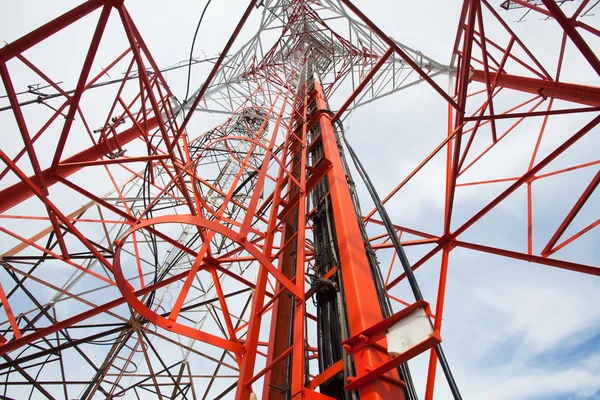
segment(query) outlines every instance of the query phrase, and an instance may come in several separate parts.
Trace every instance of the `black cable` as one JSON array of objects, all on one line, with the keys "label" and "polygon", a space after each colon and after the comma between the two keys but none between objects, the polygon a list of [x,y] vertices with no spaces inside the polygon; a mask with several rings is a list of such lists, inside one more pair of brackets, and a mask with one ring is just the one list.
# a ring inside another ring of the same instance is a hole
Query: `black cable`
[{"label": "black cable", "polygon": [[[371,247],[368,245],[367,256],[373,278],[378,300],[383,318],[389,318],[393,313],[391,302],[385,290],[385,286],[382,274],[375,254]],[[340,154],[345,172],[349,178],[348,182],[357,218],[365,244],[370,242],[362,221],[362,212],[360,208],[360,203],[354,182],[350,179],[351,175],[350,169],[347,163],[344,155],[343,148],[339,147]],[[406,400],[418,400],[418,395],[415,388],[408,364],[404,363],[397,367],[397,371],[400,377],[406,384],[404,391]],[[344,127],[340,120],[337,121],[341,133],[344,134]],[[339,138],[338,132],[336,129],[336,138]]]},{"label": "black cable", "polygon": [[[34,99],[23,101],[19,103],[19,106],[23,107],[27,105],[36,104],[40,104],[40,101],[45,101],[64,96],[64,94],[71,94],[75,93],[76,89],[71,89],[63,92],[39,95]],[[139,79],[139,74],[135,73],[123,78],[113,79],[107,81],[99,82],[89,86],[86,90],[88,90],[111,85],[135,79]],[[159,72],[164,73],[186,67],[188,67],[188,63],[176,65],[160,69]],[[212,58],[199,59],[192,59],[189,64],[196,64],[218,60],[218,57],[210,57]],[[8,106],[0,107],[0,112],[12,110],[13,106]],[[18,93],[18,95],[35,94],[28,91]],[[0,96],[0,99],[8,97],[6,96]]]},{"label": "black cable", "polygon": [[[390,218],[373,184],[358,157],[349,143],[343,131],[341,136],[348,150],[354,165],[362,179],[369,193],[384,224],[390,238],[393,243],[406,275],[416,300],[422,300],[423,297],[416,279],[405,252],[396,234]],[[461,395],[453,376],[442,348],[441,344],[437,344],[434,348],[450,389],[455,400],[462,400]]]},{"label": "black cable", "polygon": [[[191,63],[193,56],[193,51],[197,35],[202,21],[209,4],[213,0],[209,0],[204,8],[196,28],[191,47],[188,65],[188,71],[186,93],[183,103],[180,103],[181,107],[169,120],[170,121],[175,120],[179,114],[183,110],[189,94],[190,81],[191,77]],[[150,163],[147,163],[144,170],[144,178],[142,184],[142,196],[144,208],[146,210],[148,202],[151,202],[151,194],[150,187],[147,183],[150,177],[149,167]],[[151,251],[153,255],[155,263],[154,279],[154,283],[159,282],[158,269],[159,260],[157,243],[155,235],[149,234],[151,242]],[[151,309],[154,301],[156,291],[152,291],[149,295],[145,305]],[[152,147],[152,143],[159,130],[157,129],[150,138],[147,145],[147,149],[149,154],[153,152]],[[161,275],[160,280],[164,279],[173,265],[168,268]],[[152,218],[152,211],[154,207],[151,207],[147,213],[150,218]],[[160,138],[158,146],[162,143],[162,138]],[[156,155],[156,150],[153,151]]]},{"label": "black cable", "polygon": [[[206,11],[212,0],[208,0],[202,12],[194,33],[189,55],[186,91],[185,97],[180,109],[171,119],[175,119],[179,113],[184,109],[184,106],[188,99],[191,77],[191,68],[193,56],[193,52],[198,33]],[[147,207],[147,202],[151,202],[151,197],[150,186],[146,184],[150,176],[148,166],[149,168],[149,163],[147,163],[144,172],[144,179],[142,188],[144,209]],[[155,235],[150,234],[151,244],[152,242],[151,250],[153,254],[155,262],[155,272],[154,281],[156,284],[158,277],[158,273],[157,269],[159,261],[158,256],[158,248]],[[151,308],[155,295],[155,291],[152,291],[149,295],[146,305]],[[151,144],[158,131],[158,129],[151,137],[147,145],[149,154],[151,152]],[[148,212],[148,216],[152,219],[152,208]],[[163,272],[162,277],[166,276],[168,270]]]},{"label": "black cable", "polygon": [[183,103],[185,104],[187,102],[189,93],[191,74],[191,63],[193,56],[193,52],[198,32],[204,17],[206,11],[212,0],[208,0],[202,12],[195,31],[190,50],[188,70],[187,83],[186,92]]},{"label": "black cable", "polygon": [[[146,209],[148,204],[151,200],[150,184],[148,184],[150,176],[149,165],[151,163],[147,163],[145,167],[144,174],[144,178],[142,184],[142,197],[144,209]],[[154,283],[157,283],[158,275],[158,265],[159,263],[158,248],[155,235],[150,233],[149,234],[151,243],[150,250],[153,256],[154,260]],[[147,308],[152,308],[156,293],[154,289],[148,296],[146,303]],[[152,219],[152,206],[148,211],[148,216]],[[151,143],[153,136],[148,143],[148,147],[149,153],[151,148]]]},{"label": "black cable", "polygon": [[[178,116],[180,112],[184,111],[184,107],[188,100],[191,78],[191,68],[194,48],[198,33],[206,12],[212,0],[208,0],[204,7],[197,24],[190,49],[190,53],[188,63],[188,67],[186,93],[183,102],[180,103],[181,107],[171,118],[172,121]],[[175,263],[172,263],[162,272],[160,278],[158,275],[158,248],[155,235],[150,234],[151,244],[152,242],[151,250],[153,254],[155,263],[155,269],[154,282],[161,280],[166,276]],[[150,187],[147,183],[150,176],[148,167],[150,163],[147,163],[144,172],[144,179],[142,188],[144,209],[147,207],[147,202],[151,202],[151,196]],[[149,295],[145,305],[152,307],[156,291],[152,291]],[[156,130],[150,138],[148,142],[148,153],[152,152],[151,144],[159,130]],[[254,177],[251,175],[236,189],[236,193],[244,186]],[[152,211],[153,207],[148,210],[148,216],[152,219]],[[161,138],[159,142],[159,147],[162,140]],[[193,240],[198,239],[195,236]]]}]

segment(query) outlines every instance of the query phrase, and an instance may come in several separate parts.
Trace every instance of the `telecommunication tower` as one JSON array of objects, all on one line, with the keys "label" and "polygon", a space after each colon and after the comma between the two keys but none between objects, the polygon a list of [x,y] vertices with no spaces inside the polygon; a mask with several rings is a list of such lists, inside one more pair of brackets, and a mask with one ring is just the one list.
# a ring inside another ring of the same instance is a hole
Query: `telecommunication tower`
[{"label": "telecommunication tower", "polygon": [[[0,179],[0,301],[2,305],[0,340],[0,398],[45,398],[274,399],[461,399],[461,381],[454,375],[442,329],[448,276],[455,248],[599,277],[598,260],[570,250],[595,233],[600,218],[591,206],[600,178],[596,129],[600,119],[600,61],[595,50],[600,32],[587,17],[595,6],[591,1],[519,0],[465,0],[456,4],[461,10],[451,58],[447,66],[391,38],[350,0],[250,0],[223,50],[214,58],[186,60],[185,64],[161,69],[122,0],[88,0],[0,49],[1,102]],[[447,123],[442,132],[431,132],[438,144],[396,185],[381,197],[352,145],[353,134],[377,137],[376,132],[348,132],[348,115],[391,95],[400,96],[415,90],[429,91],[444,105],[423,111],[423,115],[442,114]],[[426,228],[406,224],[388,209],[415,181],[427,187],[441,185],[443,216]],[[74,25],[94,28],[71,87],[66,87],[42,55],[61,45]],[[515,30],[513,10],[525,10],[558,32],[558,43],[546,43],[552,51],[528,47],[527,30]],[[512,223],[518,239],[506,241],[486,223],[516,193],[523,193],[524,224]],[[582,181],[561,211],[534,213],[535,188],[557,177],[569,177],[550,185],[557,195],[574,189],[568,182]],[[166,73],[197,64],[209,65],[202,85],[179,99],[172,91]],[[461,191],[482,187],[483,204],[461,203]],[[422,290],[417,270],[435,270],[435,290]],[[211,129],[197,132],[197,123],[211,113],[223,121]],[[426,170],[436,160],[443,160],[443,178],[435,182]],[[366,189],[374,209],[361,209],[358,190]],[[417,356],[428,358],[427,366],[417,371],[408,364]],[[507,170],[516,154],[528,162]],[[254,32],[246,44],[239,41],[243,29]],[[408,248],[424,249],[418,257],[407,257]],[[568,156],[582,142],[589,150]],[[524,140],[525,132],[536,133],[533,141]],[[123,49],[111,44],[119,34]]]}]

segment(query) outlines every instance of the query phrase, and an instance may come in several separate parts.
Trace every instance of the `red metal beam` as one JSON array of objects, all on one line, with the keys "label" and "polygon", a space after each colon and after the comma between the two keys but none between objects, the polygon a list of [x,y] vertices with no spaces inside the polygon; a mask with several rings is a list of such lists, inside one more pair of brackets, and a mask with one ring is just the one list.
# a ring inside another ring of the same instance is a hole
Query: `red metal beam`
[{"label": "red metal beam", "polygon": [[567,261],[553,259],[502,249],[461,241],[453,241],[452,243],[460,247],[501,256],[544,265],[591,275],[600,276],[600,268],[598,267],[575,263]]},{"label": "red metal beam", "polygon": [[[122,146],[141,136],[146,133],[141,131],[135,125],[117,135],[109,138],[107,142],[101,142],[86,149],[64,160],[61,164],[76,164],[70,166],[58,166],[54,173],[51,168],[43,170],[42,175],[47,188],[58,182],[60,178],[65,178],[80,170],[82,166],[77,164],[99,160],[106,155],[119,144]],[[25,182],[21,181],[0,191],[0,214],[31,197],[35,194]],[[157,126],[157,117],[153,117],[148,120],[146,126],[149,131]],[[28,178],[37,185],[40,186],[40,180],[38,176],[33,175]]]},{"label": "red metal beam", "polygon": [[354,100],[362,91],[366,86],[372,79],[377,72],[384,64],[387,60],[392,54],[393,54],[394,50],[391,46],[381,57],[375,65],[367,74],[349,97],[339,109],[333,117],[332,119],[332,123],[335,123],[347,109],[351,105]]},{"label": "red metal beam", "polygon": [[0,63],[4,63],[35,45],[83,17],[109,2],[114,0],[90,0],[58,17],[17,40],[1,48],[0,49]]},{"label": "red metal beam", "polygon": [[[491,80],[498,79],[497,86],[534,94],[538,94],[544,97],[549,97],[592,106],[595,107],[600,107],[600,87],[591,86],[560,82],[553,81],[508,74],[490,72]],[[471,70],[470,79],[477,82],[486,83],[485,72],[481,70]]]},{"label": "red metal beam", "polygon": [[[0,355],[10,352],[22,346],[74,325],[85,320],[97,315],[101,314],[126,302],[125,297],[120,297],[111,301],[93,308],[80,314],[68,318],[55,324],[37,330],[31,334],[25,335],[20,338],[0,346]],[[173,276],[158,283],[148,286],[133,293],[136,296],[141,296],[168,285],[177,281],[186,275],[187,271]]]},{"label": "red metal beam", "polygon": [[[189,122],[196,108],[202,99],[206,91],[212,82],[225,58],[228,54],[232,46],[251,13],[257,0],[251,0],[243,15],[221,53],[218,59],[215,63],[211,71],[200,89],[199,93],[194,100],[189,111],[181,125],[179,134],[181,134]],[[176,142],[178,137],[173,141]]]},{"label": "red metal beam", "polygon": [[580,108],[566,109],[553,110],[539,111],[535,111],[512,113],[514,112],[491,115],[484,115],[468,117],[465,118],[465,121],[475,121],[496,120],[500,119],[523,118],[545,116],[555,115],[574,114],[590,112],[600,112],[600,107],[584,107]]},{"label": "red metal beam", "polygon": [[[294,185],[288,192],[287,204],[278,215],[286,214],[284,218],[278,218],[284,221],[282,229],[280,250],[274,256],[278,257],[278,267],[284,275],[290,278],[294,276],[294,251],[293,240],[298,228],[298,222],[292,213],[285,212],[286,208],[296,207],[300,198],[299,188]],[[269,341],[270,345],[267,350],[267,362],[270,362],[281,355],[288,346],[288,332],[290,321],[292,299],[287,296],[279,296],[279,300],[273,304]],[[263,390],[263,399],[278,400],[283,399],[283,395],[278,388],[268,385],[272,383],[275,386],[285,383],[286,367],[281,365],[268,371],[266,375]],[[293,137],[292,127],[293,120],[291,119],[287,127],[287,133],[283,147],[282,162],[285,164],[289,158],[291,162],[290,170],[296,170],[299,164],[298,155],[301,146]],[[292,182],[282,167],[278,175],[277,185],[273,194],[271,217],[275,220],[272,226],[276,226],[278,211],[284,202],[282,191],[287,184]],[[306,115],[304,111],[294,109],[292,113],[299,113],[297,117]],[[279,284],[277,288],[280,292],[283,290]]]},{"label": "red metal beam", "polygon": [[553,252],[553,248],[557,242],[586,203],[597,187],[600,183],[600,170],[598,172],[584,191],[578,200],[547,244],[541,254],[544,256],[548,256]]},{"label": "red metal beam", "polygon": [[572,19],[567,18],[555,0],[542,0],[547,9],[561,26],[572,41],[599,76],[600,74],[600,61],[592,49],[588,45],[576,29]]},{"label": "red metal beam", "polygon": [[349,0],[340,0],[356,15],[388,45],[409,65],[413,68],[418,75],[424,80],[435,90],[449,103],[457,110],[463,110],[425,71],[416,64],[412,58],[401,49],[395,41],[388,36],[362,12]]},{"label": "red metal beam", "polygon": [[56,148],[52,164],[52,169],[56,169],[61,157],[77,111],[82,96],[85,90],[86,83],[94,61],[105,28],[112,10],[111,6],[105,4],[99,19],[85,60],[81,70],[75,92],[69,100],[69,108]]},{"label": "red metal beam", "polygon": [[[444,234],[448,234],[450,231],[453,209],[456,184],[460,169],[461,149],[461,144],[463,133],[462,127],[465,115],[464,111],[466,106],[471,60],[477,10],[480,5],[480,0],[474,0],[470,2],[468,14],[466,16],[466,25],[464,35],[462,38],[463,44],[457,75],[455,93],[458,105],[458,109],[456,112],[456,126],[461,127],[458,132],[453,141],[448,143],[453,147],[452,161],[447,165],[451,168],[450,182],[448,184],[447,194],[445,204],[444,229]],[[458,36],[461,36],[461,31],[459,30]],[[426,400],[429,400],[427,393]]]},{"label": "red metal beam", "polygon": [[[331,163],[332,167],[327,174],[329,186],[340,261],[340,265],[346,297],[346,305],[350,335],[355,335],[384,320],[381,311],[363,241],[347,179],[331,120],[331,116],[327,112],[322,112],[319,118],[324,155]],[[366,384],[359,389],[360,396],[362,400],[404,399],[404,393],[401,387],[389,382],[385,379],[377,379]],[[358,377],[367,374],[369,370],[390,357],[387,353],[369,346],[354,355],[356,373]],[[327,110],[327,103],[319,82],[315,82],[315,88],[317,92],[317,110]],[[398,375],[394,372],[390,372],[385,376],[398,380]]]},{"label": "red metal beam", "polygon": [[532,168],[508,188],[482,209],[453,233],[451,237],[456,238],[511,194],[523,184],[533,177],[552,161],[589,132],[600,123],[600,116],[597,116],[552,152],[545,158]]}]

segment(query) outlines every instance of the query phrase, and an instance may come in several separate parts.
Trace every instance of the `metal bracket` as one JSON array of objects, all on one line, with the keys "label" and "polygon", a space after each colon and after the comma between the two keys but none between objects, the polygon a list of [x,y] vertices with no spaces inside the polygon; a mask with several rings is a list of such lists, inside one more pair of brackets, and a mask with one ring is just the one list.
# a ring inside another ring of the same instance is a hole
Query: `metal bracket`
[{"label": "metal bracket", "polygon": [[[420,308],[423,309],[426,315],[431,315],[429,304],[423,300],[419,300],[404,309],[342,342],[344,349],[350,354],[354,354],[368,347],[382,348],[378,342],[386,337],[388,330],[403,319],[411,315]],[[391,358],[372,368],[368,368],[364,374],[356,377],[348,377],[348,383],[344,388],[350,391],[354,390],[374,380],[380,378],[390,382],[390,377],[382,375],[384,374],[434,346],[441,342],[439,331],[433,331],[428,337],[401,354],[390,354]],[[404,384],[401,380],[392,379],[399,384]]]}]

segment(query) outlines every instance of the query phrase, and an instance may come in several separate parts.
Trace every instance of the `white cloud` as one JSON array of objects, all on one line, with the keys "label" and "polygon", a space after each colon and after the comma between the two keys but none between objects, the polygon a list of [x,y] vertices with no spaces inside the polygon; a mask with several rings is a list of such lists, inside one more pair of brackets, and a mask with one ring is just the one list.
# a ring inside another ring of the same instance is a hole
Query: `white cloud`
[{"label": "white cloud", "polygon": [[[531,368],[525,367],[515,371],[507,367],[486,378],[481,379],[473,379],[472,386],[468,398],[506,400],[535,398],[539,399],[551,397],[562,396],[567,399],[574,395],[584,397],[592,396],[598,389],[598,376],[600,376],[600,355],[594,354],[583,360],[578,364],[566,368],[560,365]],[[478,378],[482,378],[481,374]]]},{"label": "white cloud", "polygon": [[562,344],[567,338],[571,344],[582,341],[595,333],[600,324],[600,309],[591,304],[589,300],[576,291],[561,287],[557,285],[537,287],[533,285],[516,283],[499,292],[493,293],[487,290],[475,289],[475,295],[478,299],[495,308],[504,318],[505,323],[495,328],[504,336],[523,335],[523,342],[519,349],[520,358],[531,357],[553,349]]}]

